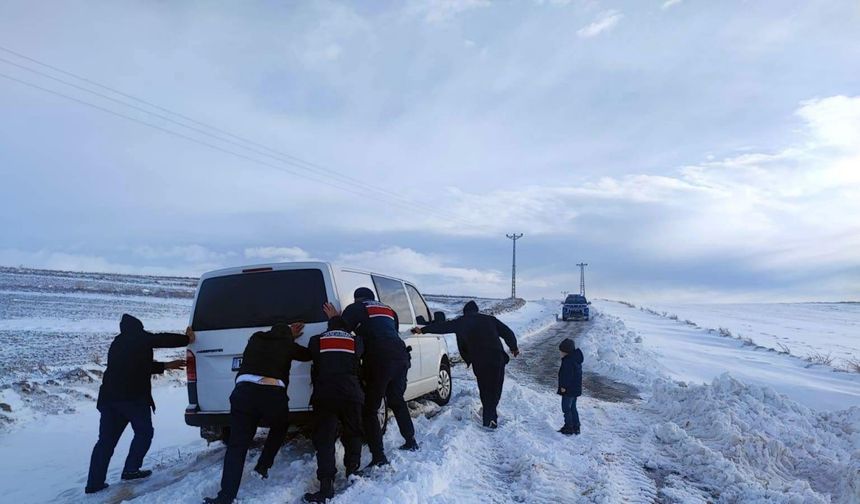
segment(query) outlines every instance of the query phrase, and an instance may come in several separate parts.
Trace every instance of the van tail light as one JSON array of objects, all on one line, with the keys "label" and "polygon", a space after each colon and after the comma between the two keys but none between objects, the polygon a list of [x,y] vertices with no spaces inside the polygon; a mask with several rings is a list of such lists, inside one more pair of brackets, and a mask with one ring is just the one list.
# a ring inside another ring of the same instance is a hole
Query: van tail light
[{"label": "van tail light", "polygon": [[196,358],[193,352],[189,348],[186,352],[186,366],[187,382],[197,382]]},{"label": "van tail light", "polygon": [[255,268],[243,269],[242,272],[245,273],[249,273],[268,272],[273,271],[273,267],[257,267],[259,268]]}]

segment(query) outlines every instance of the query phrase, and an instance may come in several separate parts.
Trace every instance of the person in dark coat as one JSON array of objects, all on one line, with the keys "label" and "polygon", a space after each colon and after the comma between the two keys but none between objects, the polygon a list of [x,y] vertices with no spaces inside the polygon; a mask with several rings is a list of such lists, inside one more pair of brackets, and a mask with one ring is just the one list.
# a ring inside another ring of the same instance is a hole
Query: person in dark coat
[{"label": "person in dark coat", "polygon": [[[410,354],[399,332],[399,319],[395,310],[376,300],[373,290],[361,287],[354,291],[355,302],[345,308],[342,315],[348,329],[362,338],[365,348],[363,372],[365,380],[365,401],[363,411],[363,422],[365,435],[372,457],[369,467],[382,466],[389,463],[384,451],[381,428],[378,421],[377,414],[384,396],[388,406],[393,412],[401,434],[406,442],[399,449],[413,451],[418,449],[413,423],[404,396],[407,385],[407,374],[411,364]],[[327,302],[323,309],[330,318],[338,315],[337,309]]]},{"label": "person in dark coat", "polygon": [[185,334],[159,333],[148,333],[139,319],[123,313],[120,323],[120,334],[115,337],[108,351],[107,365],[98,395],[97,408],[100,413],[99,438],[92,451],[85,493],[90,494],[103,490],[109,486],[105,481],[109,463],[118,442],[127,425],[131,424],[134,435],[121,477],[124,481],[148,477],[153,471],[140,469],[144,458],[151,444],[153,433],[151,413],[155,411],[155,405],[151,393],[151,374],[161,374],[167,369],[182,369],[185,364],[185,360],[174,360],[167,363],[153,361],[153,349],[183,347],[194,341],[194,331],[188,326]]},{"label": "person in dark coat", "polygon": [[324,503],[334,496],[333,482],[336,474],[335,451],[335,442],[338,436],[338,422],[342,425],[341,442],[344,447],[344,464],[347,477],[357,472],[360,466],[362,439],[361,414],[365,396],[359,378],[359,367],[364,348],[362,338],[349,333],[343,317],[335,316],[328,321],[327,331],[310,339],[308,347],[313,359],[312,375],[313,389],[311,400],[315,417],[313,440],[317,455],[317,476],[320,482],[320,490],[315,493],[307,493],[304,497],[305,502]]},{"label": "person in dark coat", "polygon": [[307,348],[293,341],[301,336],[304,324],[300,323],[291,324],[277,323],[268,331],[255,332],[250,338],[243,353],[242,362],[237,373],[236,384],[230,398],[231,407],[230,434],[224,459],[220,491],[215,498],[204,498],[204,504],[231,504],[238,494],[247,453],[259,425],[264,421],[271,427],[254,470],[265,479],[277,453],[285,440],[288,426],[289,400],[287,393],[292,360],[311,361],[311,355]]},{"label": "person in dark coat", "polygon": [[564,414],[564,426],[559,430],[563,435],[580,435],[580,421],[576,404],[577,399],[582,393],[582,365],[584,358],[582,352],[575,345],[573,340],[566,338],[560,344],[559,348],[562,355],[561,365],[558,374],[558,394],[562,396],[562,410]]},{"label": "person in dark coat", "polygon": [[511,329],[493,316],[479,313],[478,305],[474,301],[470,301],[463,307],[463,316],[450,321],[432,323],[426,326],[413,328],[415,334],[444,334],[455,333],[461,358],[468,366],[472,366],[476,377],[483,409],[483,426],[494,430],[498,423],[497,407],[500,400],[503,387],[505,367],[510,358],[503,348],[500,339],[504,340],[514,357],[519,355],[516,337]]}]

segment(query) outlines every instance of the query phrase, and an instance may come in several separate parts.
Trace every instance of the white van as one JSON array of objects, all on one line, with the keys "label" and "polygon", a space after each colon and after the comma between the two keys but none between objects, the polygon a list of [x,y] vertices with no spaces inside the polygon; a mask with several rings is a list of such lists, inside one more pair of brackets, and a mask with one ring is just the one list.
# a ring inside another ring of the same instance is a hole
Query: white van
[{"label": "white van", "polygon": [[[409,331],[413,326],[444,319],[442,311],[432,315],[423,297],[413,284],[393,277],[319,262],[292,262],[237,267],[208,272],[201,277],[196,292],[190,323],[197,335],[196,341],[187,349],[188,406],[185,413],[186,424],[201,428],[201,436],[208,440],[225,439],[229,434],[229,398],[246,343],[254,332],[268,329],[277,321],[306,323],[304,334],[296,342],[306,346],[311,336],[325,332],[327,319],[321,308],[326,301],[342,310],[353,301],[353,293],[357,287],[369,287],[380,301],[392,307],[398,313],[401,335],[411,352],[411,367],[408,372],[407,401],[426,396],[443,405],[450,400],[452,385],[447,345],[444,338],[436,335],[414,335]],[[291,422],[303,423],[309,420],[311,388],[310,363],[293,361],[288,391]],[[387,420],[387,409],[383,403],[379,416],[383,427]]]}]

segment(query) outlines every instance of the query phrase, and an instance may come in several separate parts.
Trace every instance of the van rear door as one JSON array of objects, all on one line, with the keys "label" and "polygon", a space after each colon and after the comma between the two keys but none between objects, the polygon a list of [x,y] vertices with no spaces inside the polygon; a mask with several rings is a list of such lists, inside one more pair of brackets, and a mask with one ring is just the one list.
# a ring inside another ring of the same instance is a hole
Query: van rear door
[{"label": "van rear door", "polygon": [[[247,342],[254,332],[268,329],[277,322],[304,322],[306,326],[303,336],[297,342],[305,346],[310,336],[324,332],[326,319],[321,306],[329,299],[334,297],[330,268],[325,265],[309,267],[298,264],[288,264],[235,270],[202,279],[197,295],[191,324],[198,336],[191,349],[196,355],[198,404],[201,413],[227,412],[230,408],[229,397],[233,389],[237,367]],[[309,363],[293,362],[288,394],[291,410],[308,410],[311,388]]]}]

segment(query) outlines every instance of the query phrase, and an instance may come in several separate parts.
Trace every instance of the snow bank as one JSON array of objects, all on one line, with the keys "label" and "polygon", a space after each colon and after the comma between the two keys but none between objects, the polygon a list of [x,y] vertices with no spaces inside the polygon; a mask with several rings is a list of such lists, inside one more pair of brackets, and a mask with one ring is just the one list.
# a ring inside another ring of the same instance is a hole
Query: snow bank
[{"label": "snow bank", "polygon": [[651,429],[654,451],[649,454],[649,464],[683,475],[688,480],[696,481],[713,496],[727,502],[747,502],[761,500],[773,502],[832,502],[860,502],[860,407],[833,413],[817,413],[765,387],[744,384],[725,374],[708,385],[683,386],[665,381],[656,384],[645,408],[663,420]]}]

